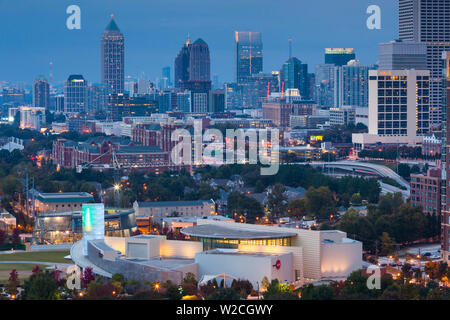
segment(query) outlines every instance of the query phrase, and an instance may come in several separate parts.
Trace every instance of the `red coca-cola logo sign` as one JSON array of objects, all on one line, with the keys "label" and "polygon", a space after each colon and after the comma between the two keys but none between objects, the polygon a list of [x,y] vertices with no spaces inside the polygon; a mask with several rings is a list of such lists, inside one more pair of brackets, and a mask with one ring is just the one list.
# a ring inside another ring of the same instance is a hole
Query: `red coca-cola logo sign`
[{"label": "red coca-cola logo sign", "polygon": [[281,267],[281,261],[279,260],[277,260],[275,266],[275,267],[278,271]]}]

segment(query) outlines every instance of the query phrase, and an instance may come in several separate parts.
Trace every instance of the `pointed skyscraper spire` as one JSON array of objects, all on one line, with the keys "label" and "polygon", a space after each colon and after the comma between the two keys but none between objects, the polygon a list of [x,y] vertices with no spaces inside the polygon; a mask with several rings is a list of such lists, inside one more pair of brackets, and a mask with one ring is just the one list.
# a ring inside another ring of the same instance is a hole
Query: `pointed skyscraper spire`
[{"label": "pointed skyscraper spire", "polygon": [[117,25],[114,19],[114,14],[111,14],[111,19],[109,23],[105,29],[105,31],[120,31],[120,30]]},{"label": "pointed skyscraper spire", "polygon": [[191,44],[190,34],[188,32],[188,37],[186,42],[186,46],[192,45]]},{"label": "pointed skyscraper spire", "polygon": [[288,39],[289,43],[289,59],[293,58],[292,57],[292,38],[290,38]]}]

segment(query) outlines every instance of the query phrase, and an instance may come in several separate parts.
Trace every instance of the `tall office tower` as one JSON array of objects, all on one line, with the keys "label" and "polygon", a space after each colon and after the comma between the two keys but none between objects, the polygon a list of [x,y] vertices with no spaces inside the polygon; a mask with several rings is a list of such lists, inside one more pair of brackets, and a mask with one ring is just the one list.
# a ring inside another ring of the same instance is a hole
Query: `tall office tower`
[{"label": "tall office tower", "polygon": [[308,89],[309,97],[308,99],[312,101],[317,101],[316,97],[315,86],[315,73],[308,73],[308,83],[309,87]]},{"label": "tall office tower", "polygon": [[443,180],[441,194],[441,255],[444,262],[450,263],[450,205],[447,199],[450,199],[450,188],[447,187],[449,183],[448,177],[450,170],[450,147],[448,142],[450,141],[450,117],[448,116],[450,113],[450,52],[448,51],[442,53],[443,66],[442,75],[444,79],[443,102],[444,105],[442,117],[445,124],[442,137],[443,137],[441,153],[443,162],[441,167],[443,172],[442,177]]},{"label": "tall office tower", "polygon": [[316,98],[317,104],[320,106],[330,107],[334,106],[334,86],[335,64],[320,64],[315,67]]},{"label": "tall office tower", "polygon": [[429,121],[429,93],[430,72],[427,70],[369,70],[369,106],[368,113],[369,129],[367,134],[353,134],[353,143],[356,150],[361,150],[368,146],[374,146],[378,143],[389,144],[408,144],[415,145],[423,141],[421,135],[429,133],[430,126]]},{"label": "tall office tower", "polygon": [[66,80],[64,88],[64,114],[73,114],[87,112],[87,82],[82,75],[70,75],[68,79]]},{"label": "tall office tower", "polygon": [[112,94],[124,93],[124,37],[120,31],[112,14],[111,19],[104,32],[101,39],[101,82],[107,84]]},{"label": "tall office tower", "polygon": [[213,75],[212,87],[215,91],[216,90],[222,89],[219,82],[219,76],[216,74]]},{"label": "tall office tower", "polygon": [[187,90],[191,92],[191,110],[195,113],[202,113],[210,111],[209,102],[209,93],[211,89],[210,56],[208,45],[202,39],[198,39],[193,44],[188,47],[189,55],[189,66],[188,64],[189,77],[188,81],[184,81],[182,84],[182,89]]},{"label": "tall office tower", "polygon": [[44,77],[40,77],[35,80],[33,87],[33,107],[39,107],[47,109],[49,109],[50,105],[50,88],[49,84],[46,79],[42,78]]},{"label": "tall office tower", "polygon": [[56,113],[63,113],[64,111],[64,95],[62,94],[60,94],[53,97],[53,108]]},{"label": "tall office tower", "polygon": [[284,81],[284,89],[298,89],[302,98],[306,100],[310,98],[309,91],[308,66],[307,64],[302,62],[298,59],[292,56],[289,60],[284,63],[281,69],[280,74],[280,80],[283,85]]},{"label": "tall office tower", "polygon": [[171,83],[171,69],[169,66],[162,68],[162,76],[160,80],[160,89],[165,89],[169,88],[172,84]]},{"label": "tall office tower", "polygon": [[197,39],[190,48],[189,71],[189,81],[211,81],[210,70],[210,55],[209,48],[205,41],[201,39]]},{"label": "tall office tower", "polygon": [[182,88],[184,83],[189,80],[189,73],[190,53],[191,41],[189,36],[186,42],[178,54],[175,59],[174,68],[174,83],[176,88]]},{"label": "tall office tower", "polygon": [[345,66],[335,67],[334,82],[334,107],[351,106],[368,107],[368,77],[369,67],[361,65],[360,61],[352,60]]},{"label": "tall office tower", "polygon": [[108,86],[105,84],[92,84],[88,89],[88,104],[87,111],[93,113],[107,110],[107,106]]},{"label": "tall office tower", "polygon": [[425,43],[421,43],[409,41],[394,40],[388,43],[379,43],[379,70],[402,70],[406,69],[427,70],[427,52]]},{"label": "tall office tower", "polygon": [[355,59],[356,57],[353,48],[326,48],[325,51],[325,64],[333,64],[336,66],[343,66],[347,65],[348,62]]},{"label": "tall office tower", "polygon": [[427,49],[427,70],[430,70],[431,109],[430,118],[433,128],[439,128],[441,125],[442,101],[442,89],[441,56],[443,51],[450,51],[450,0],[399,0],[399,39],[403,40],[426,43]]},{"label": "tall office tower", "polygon": [[237,83],[240,84],[253,75],[263,72],[263,46],[261,33],[259,32],[235,31],[235,78]]}]

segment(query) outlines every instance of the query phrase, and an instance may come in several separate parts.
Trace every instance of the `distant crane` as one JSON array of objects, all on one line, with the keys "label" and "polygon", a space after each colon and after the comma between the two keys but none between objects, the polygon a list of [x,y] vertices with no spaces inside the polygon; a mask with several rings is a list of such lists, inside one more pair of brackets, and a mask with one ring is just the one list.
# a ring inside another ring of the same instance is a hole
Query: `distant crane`
[{"label": "distant crane", "polygon": [[102,168],[108,168],[107,165],[96,165],[95,162],[106,155],[111,154],[112,156],[112,168],[115,169],[121,169],[122,165],[118,162],[115,150],[113,149],[112,149],[108,151],[97,157],[91,161],[90,162],[77,165],[76,170],[77,173],[81,173],[84,169],[93,168],[91,167],[99,166]]}]

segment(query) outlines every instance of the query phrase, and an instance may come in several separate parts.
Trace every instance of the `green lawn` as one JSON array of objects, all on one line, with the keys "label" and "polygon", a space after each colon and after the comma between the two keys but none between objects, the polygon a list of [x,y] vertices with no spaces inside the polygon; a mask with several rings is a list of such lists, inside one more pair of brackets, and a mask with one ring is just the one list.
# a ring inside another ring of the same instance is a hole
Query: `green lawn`
[{"label": "green lawn", "polygon": [[[0,272],[0,283],[4,285],[7,284],[9,277],[10,277],[9,272]],[[19,275],[19,280],[22,285],[23,283],[23,281],[27,279],[31,276],[31,273],[24,273],[20,271],[18,271]]]},{"label": "green lawn", "polygon": [[[36,265],[34,264],[16,264],[6,263],[4,264],[0,263],[0,271],[6,271],[10,272],[11,270],[15,269],[18,271],[32,271]],[[39,265],[40,269],[43,270],[49,266],[43,265]]]},{"label": "green lawn", "polygon": [[0,254],[0,261],[37,261],[43,262],[66,263],[71,263],[71,261],[63,258],[71,253],[67,250],[65,251],[47,251],[25,252],[19,252],[11,254]]}]

